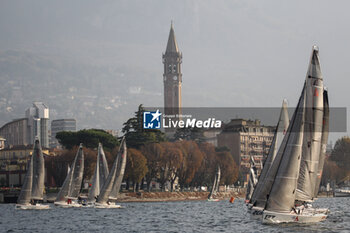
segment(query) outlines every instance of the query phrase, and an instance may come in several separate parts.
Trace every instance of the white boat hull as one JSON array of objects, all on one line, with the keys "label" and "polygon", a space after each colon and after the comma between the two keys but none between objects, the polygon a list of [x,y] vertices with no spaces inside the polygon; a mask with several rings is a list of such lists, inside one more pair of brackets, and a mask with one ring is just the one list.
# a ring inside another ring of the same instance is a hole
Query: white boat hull
[{"label": "white boat hull", "polygon": [[29,205],[21,204],[16,204],[15,209],[30,210],[35,210],[50,209],[50,206],[49,205],[35,204],[36,205],[28,204]]},{"label": "white boat hull", "polygon": [[115,203],[105,204],[95,203],[95,208],[109,208],[107,209],[112,208],[121,208],[121,205],[119,205]]},{"label": "white boat hull", "polygon": [[220,200],[218,199],[210,198],[212,199],[207,199],[208,201],[213,202],[218,202]]},{"label": "white boat hull", "polygon": [[82,205],[78,203],[74,203],[74,202],[69,204],[66,202],[54,202],[55,206],[65,208],[77,208],[82,207]]},{"label": "white boat hull", "polygon": [[322,213],[317,213],[313,214],[309,213],[303,213],[299,214],[291,213],[282,213],[280,212],[266,211],[267,210],[263,211],[263,215],[262,222],[265,224],[269,224],[290,223],[315,223],[323,221],[327,218],[327,215]]}]

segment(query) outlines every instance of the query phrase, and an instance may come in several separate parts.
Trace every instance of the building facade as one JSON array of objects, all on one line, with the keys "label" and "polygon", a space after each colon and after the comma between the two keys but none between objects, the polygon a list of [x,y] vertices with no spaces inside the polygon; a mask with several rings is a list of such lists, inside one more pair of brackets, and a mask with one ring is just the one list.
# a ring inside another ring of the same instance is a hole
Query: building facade
[{"label": "building facade", "polygon": [[230,150],[233,157],[237,165],[239,166],[241,174],[245,177],[244,182],[246,182],[249,171],[250,165],[250,157],[253,156],[258,165],[258,175],[261,171],[261,166],[266,158],[274,136],[275,128],[274,126],[267,126],[261,125],[259,120],[251,121],[253,120],[234,119],[224,126],[222,132],[218,136],[218,147],[226,147]]},{"label": "building facade", "polygon": [[20,118],[22,119],[17,119],[5,124],[5,125],[0,128],[0,136],[4,138],[6,141],[5,140],[5,145],[9,146],[18,145],[27,145],[32,143],[28,140],[29,135],[28,126],[28,119],[26,118]]},{"label": "building facade", "polygon": [[40,102],[34,102],[32,107],[28,108],[26,111],[26,117],[28,120],[28,140],[32,145],[34,141],[34,140],[36,136],[39,137],[42,147],[48,148],[49,146],[49,109],[44,103]]},{"label": "building facade", "polygon": [[75,132],[76,130],[76,120],[74,119],[56,119],[58,120],[53,120],[51,123],[51,133],[50,148],[58,148],[61,146],[56,138],[56,134],[59,132],[66,131],[71,131]]},{"label": "building facade", "polygon": [[167,44],[166,50],[162,57],[163,58],[164,70],[163,78],[164,88],[164,114],[167,115],[176,115],[174,116],[181,114],[181,106],[182,108],[181,97],[182,73],[181,68],[182,58],[182,54],[179,50],[174,31],[173,25],[172,23]]},{"label": "building facade", "polygon": [[[19,146],[13,146],[10,148],[6,148],[0,151],[0,186],[13,187],[18,187],[22,185],[25,177],[27,165],[29,159],[32,154],[33,150],[33,145],[21,145]],[[44,158],[50,154],[48,150],[43,150]]]},{"label": "building facade", "polygon": [[17,119],[3,125],[0,129],[0,136],[6,140],[5,145],[9,147],[20,145],[32,145],[36,136],[38,136],[40,140],[42,147],[48,148],[49,144],[49,111],[48,107],[44,104],[40,102],[34,102],[32,107],[28,108],[25,112],[25,118]]}]

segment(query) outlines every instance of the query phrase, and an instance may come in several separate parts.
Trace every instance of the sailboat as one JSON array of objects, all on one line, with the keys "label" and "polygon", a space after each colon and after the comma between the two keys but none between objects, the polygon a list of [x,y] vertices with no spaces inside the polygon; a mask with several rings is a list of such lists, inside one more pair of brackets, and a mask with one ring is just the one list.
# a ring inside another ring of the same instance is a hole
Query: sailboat
[{"label": "sailboat", "polygon": [[254,190],[258,181],[258,177],[256,164],[254,158],[254,156],[251,156],[250,159],[250,163],[249,178],[246,195],[246,200],[244,201],[248,204],[252,196]]},{"label": "sailboat", "polygon": [[102,188],[108,176],[109,172],[107,162],[103,148],[101,143],[99,143],[95,171],[93,178],[92,185],[88,195],[87,202],[89,203],[93,203],[96,201],[97,197],[100,193],[100,191]]},{"label": "sailboat", "polygon": [[41,147],[40,142],[37,137],[35,140],[33,152],[27,166],[27,170],[18,200],[17,199],[16,209],[50,209],[49,205],[45,205],[41,204],[43,200],[45,168],[44,167],[44,160]]},{"label": "sailboat", "polygon": [[54,203],[56,206],[65,207],[81,207],[81,203],[79,203],[77,199],[78,199],[80,192],[83,177],[84,165],[84,156],[82,143],[81,143],[78,150],[73,163],[67,176],[58,194]]},{"label": "sailboat", "polygon": [[[328,121],[323,119],[328,119],[328,103],[327,92],[323,86],[323,80],[320,68],[318,48],[315,45],[312,50],[308,71],[302,92],[296,109],[284,139],[273,164],[277,169],[277,171],[264,208],[262,222],[265,223],[288,223],[292,222],[303,223],[311,223],[323,221],[327,218],[327,213],[323,211],[318,211],[313,208],[309,209],[307,202],[312,202],[317,189],[316,185],[318,181],[317,174],[321,173],[324,165],[319,164],[324,155],[321,145],[327,142],[328,138]],[[279,157],[280,162],[275,164],[277,157]]]},{"label": "sailboat", "polygon": [[111,170],[103,186],[95,204],[95,208],[121,208],[121,206],[116,203],[123,178],[125,170],[127,158],[127,149],[126,145],[125,138],[123,138],[116,158],[114,162]]},{"label": "sailboat", "polygon": [[275,167],[271,167],[276,157],[278,151],[281,145],[289,125],[289,119],[287,105],[287,101],[283,100],[278,122],[274,136],[271,145],[269,152],[266,159],[257,184],[249,201],[248,206],[248,212],[250,212],[252,218],[261,218],[262,216],[263,210],[266,203],[268,191],[272,185],[275,175],[277,171]]},{"label": "sailboat", "polygon": [[208,201],[219,201],[219,199],[213,197],[217,196],[216,195],[218,191],[219,187],[221,172],[220,167],[219,165],[214,179],[214,180],[211,190],[208,196]]}]

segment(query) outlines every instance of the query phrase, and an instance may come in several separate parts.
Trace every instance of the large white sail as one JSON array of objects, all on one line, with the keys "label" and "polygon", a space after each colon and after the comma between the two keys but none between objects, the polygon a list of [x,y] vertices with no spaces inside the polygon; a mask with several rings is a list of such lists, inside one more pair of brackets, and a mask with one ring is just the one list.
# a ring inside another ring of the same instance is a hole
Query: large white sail
[{"label": "large white sail", "polygon": [[329,130],[329,108],[328,97],[328,93],[325,89],[323,96],[324,101],[323,125],[321,143],[321,151],[320,151],[318,167],[317,176],[314,194],[314,197],[316,197],[318,193],[321,180],[322,176],[322,174],[325,158],[326,148],[328,140]]},{"label": "large white sail", "polygon": [[25,204],[29,204],[31,200],[32,189],[33,173],[33,157],[32,155],[30,159],[28,162],[27,167],[27,171],[24,180],[19,197],[18,198],[17,203],[25,205]]},{"label": "large white sail", "polygon": [[78,197],[80,191],[83,174],[84,166],[84,156],[82,148],[82,144],[80,144],[80,146],[76,155],[73,163],[69,172],[56,198],[56,202],[62,201],[66,201],[68,198],[73,199],[79,198]]},{"label": "large white sail", "polygon": [[101,143],[99,143],[97,158],[96,163],[95,172],[92,180],[93,180],[91,188],[88,195],[88,201],[91,202],[95,201],[97,196],[100,194],[100,190],[102,189],[103,185],[107,178],[109,173],[106,158],[104,153],[103,148]]},{"label": "large white sail", "polygon": [[[126,162],[127,150],[125,140],[125,138],[123,138],[116,158],[114,162],[111,170],[101,190],[100,194],[97,199],[97,203],[102,204],[107,204],[107,202],[110,198],[112,196],[112,200],[115,196],[111,195],[114,189],[116,189],[118,184],[117,183],[117,178],[121,179],[124,178],[117,175],[124,175],[125,164],[123,170],[122,167],[122,163],[124,159],[126,164]],[[119,188],[118,190],[113,192],[119,192]]]},{"label": "large white sail", "polygon": [[318,48],[314,46],[312,52],[306,79],[305,119],[304,134],[302,154],[296,199],[300,201],[313,201],[314,196],[321,149],[321,142],[323,122],[323,79],[320,67]]},{"label": "large white sail", "polygon": [[117,175],[113,185],[112,190],[109,196],[109,199],[114,200],[116,200],[118,196],[121,186],[122,181],[124,176],[127,159],[127,149],[125,139],[123,139],[122,142],[123,151],[121,154],[121,158],[119,161],[117,172]]},{"label": "large white sail", "polygon": [[[278,166],[278,170],[266,203],[265,209],[269,211],[284,212],[289,212],[294,206],[296,192],[296,187],[299,173],[303,139],[305,112],[305,96],[306,88],[305,84],[296,109],[294,113],[284,140],[286,142],[284,146],[279,148],[278,155],[282,155]],[[276,158],[273,165],[275,164],[277,157]]]},{"label": "large white sail", "polygon": [[32,152],[33,164],[33,172],[32,193],[32,199],[35,200],[43,200],[44,186],[45,171],[44,164],[44,158],[42,152],[42,150],[39,139],[36,139],[34,145],[33,154]]},{"label": "large white sail", "polygon": [[[250,202],[256,206],[263,208],[266,204],[267,196],[271,189],[272,184],[277,171],[277,165],[274,166],[274,168],[270,169],[274,161],[278,151],[282,144],[285,135],[289,125],[289,119],[287,105],[287,101],[283,100],[280,114],[278,122],[276,129],[269,152],[260,175],[258,182],[253,192]],[[279,156],[278,162],[280,158]]]}]

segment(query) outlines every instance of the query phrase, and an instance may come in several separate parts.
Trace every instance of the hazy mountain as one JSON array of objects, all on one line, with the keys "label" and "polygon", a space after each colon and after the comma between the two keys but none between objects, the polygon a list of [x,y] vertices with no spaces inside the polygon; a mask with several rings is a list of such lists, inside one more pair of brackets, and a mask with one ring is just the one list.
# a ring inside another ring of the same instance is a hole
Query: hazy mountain
[{"label": "hazy mountain", "polygon": [[121,128],[121,123],[130,117],[140,103],[149,106],[163,105],[162,68],[161,56],[165,49],[171,20],[174,20],[175,32],[180,49],[183,53],[183,106],[213,106],[217,107],[240,106],[280,106],[283,98],[287,98],[292,106],[296,104],[305,76],[312,45],[319,45],[325,84],[329,89],[331,106],[349,106],[347,94],[350,83],[347,65],[350,53],[348,24],[350,16],[347,12],[350,4],[346,1],[331,3],[327,1],[262,1],[156,0],[149,1],[135,0],[94,1],[90,0],[65,1],[7,1],[1,2],[0,13],[0,90],[0,124],[21,116],[34,99],[47,102],[51,110],[51,119],[58,117],[76,117],[80,127]]}]

